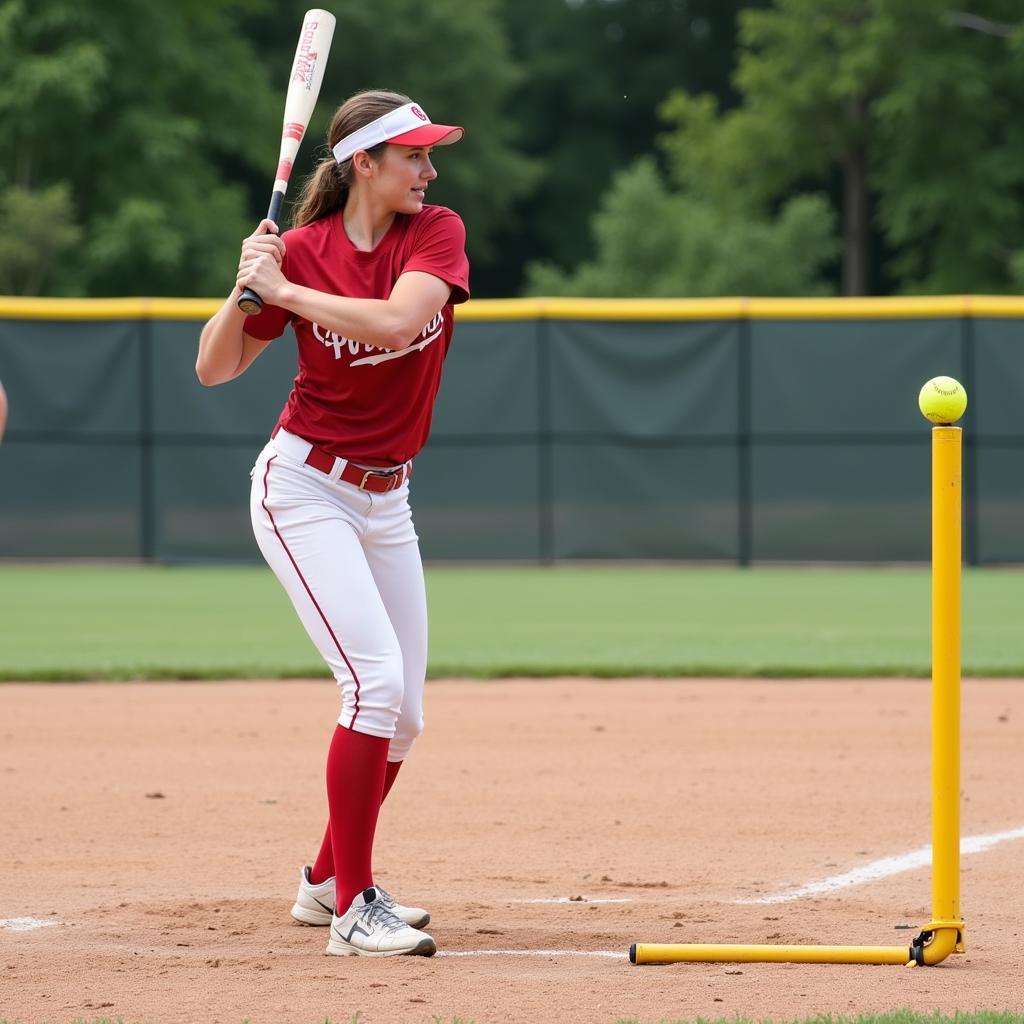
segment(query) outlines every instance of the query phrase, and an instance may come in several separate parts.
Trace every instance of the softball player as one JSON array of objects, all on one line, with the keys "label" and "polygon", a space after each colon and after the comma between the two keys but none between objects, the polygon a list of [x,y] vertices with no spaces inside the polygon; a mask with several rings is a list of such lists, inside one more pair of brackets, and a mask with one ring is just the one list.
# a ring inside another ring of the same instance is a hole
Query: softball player
[{"label": "softball player", "polygon": [[[430,920],[426,910],[401,905],[374,882],[370,857],[379,808],[421,728],[427,645],[427,617],[422,565],[408,501],[411,463],[425,442],[453,327],[453,306],[469,297],[463,221],[448,208],[424,205],[428,186],[436,177],[430,149],[460,140],[463,128],[433,124],[419,106],[396,92],[368,91],[351,96],[333,116],[327,139],[333,155],[320,163],[300,197],[294,229],[279,237],[268,220],[243,242],[235,290],[202,331],[196,372],[204,385],[220,384],[241,375],[290,322],[298,345],[299,373],[272,437],[257,460],[252,474],[251,515],[258,544],[340,687],[341,711],[327,757],[328,826],[314,865],[303,868],[292,916],[307,924],[330,925],[329,955],[433,955],[436,943],[421,928]],[[263,311],[247,320],[235,303],[247,285],[264,299]]]}]

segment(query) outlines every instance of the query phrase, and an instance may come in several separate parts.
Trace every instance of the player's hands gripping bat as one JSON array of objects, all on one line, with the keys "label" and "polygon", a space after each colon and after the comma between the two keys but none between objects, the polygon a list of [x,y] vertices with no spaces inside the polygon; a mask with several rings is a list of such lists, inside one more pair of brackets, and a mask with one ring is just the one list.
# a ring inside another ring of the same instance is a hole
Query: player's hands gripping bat
[{"label": "player's hands gripping bat", "polygon": [[[267,218],[278,226],[281,208],[296,155],[312,114],[321,85],[336,22],[335,16],[326,10],[312,9],[305,14],[291,71],[284,109],[283,125],[278,166]],[[261,311],[262,299],[251,289],[246,287],[238,299],[238,307],[249,316]]]}]

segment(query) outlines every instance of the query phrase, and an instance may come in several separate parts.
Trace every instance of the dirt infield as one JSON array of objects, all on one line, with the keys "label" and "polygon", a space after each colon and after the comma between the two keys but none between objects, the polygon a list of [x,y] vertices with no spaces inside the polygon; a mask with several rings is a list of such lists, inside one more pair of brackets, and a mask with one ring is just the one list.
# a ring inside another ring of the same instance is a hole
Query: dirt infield
[{"label": "dirt infield", "polygon": [[[551,681],[431,682],[427,696],[428,727],[384,808],[377,843],[377,878],[401,898],[430,908],[439,957],[379,960],[324,957],[326,930],[297,926],[288,916],[301,863],[313,856],[326,814],[321,769],[336,710],[336,689],[328,682],[11,685],[0,686],[0,856],[0,1018],[68,1024],[77,1018],[151,1022],[342,1024],[358,1010],[367,1024],[434,1020],[603,1022],[740,1016],[783,1018],[897,1009],[1024,1009],[1021,872],[1024,855],[1024,682],[967,681],[964,691],[963,836],[988,836],[987,849],[963,857],[962,890],[968,952],[936,968],[758,965],[631,966],[624,956],[631,941],[774,942],[906,945],[930,916],[930,870],[894,860],[930,843],[929,687],[915,681]],[[830,879],[821,892],[800,895],[799,886]]]}]

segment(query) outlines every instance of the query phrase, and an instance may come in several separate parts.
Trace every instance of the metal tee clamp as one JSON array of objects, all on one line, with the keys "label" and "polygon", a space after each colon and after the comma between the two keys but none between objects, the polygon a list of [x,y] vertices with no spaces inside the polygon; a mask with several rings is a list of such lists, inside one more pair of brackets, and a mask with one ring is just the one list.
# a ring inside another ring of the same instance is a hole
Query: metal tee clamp
[{"label": "metal tee clamp", "polygon": [[964,923],[960,916],[959,889],[960,822],[959,813],[960,747],[960,708],[962,429],[944,424],[932,429],[932,782],[933,840],[932,917],[909,947],[697,944],[632,944],[628,956],[633,964],[685,962],[768,962],[921,965],[936,965],[953,953],[964,953]]}]

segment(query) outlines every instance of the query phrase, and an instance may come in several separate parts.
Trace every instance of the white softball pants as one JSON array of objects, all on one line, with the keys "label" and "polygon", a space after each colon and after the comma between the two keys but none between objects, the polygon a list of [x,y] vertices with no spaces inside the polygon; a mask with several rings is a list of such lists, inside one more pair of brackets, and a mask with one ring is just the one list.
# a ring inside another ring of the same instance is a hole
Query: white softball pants
[{"label": "white softball pants", "polygon": [[255,536],[263,556],[287,592],[305,628],[339,684],[341,699],[340,726],[390,740],[389,761],[404,761],[423,726],[423,698],[427,653],[427,614],[422,564],[408,500],[408,483],[387,494],[370,494],[336,478],[346,464],[338,459],[330,475],[304,464],[310,443],[282,430],[269,442],[257,460],[252,473],[251,514]]}]

